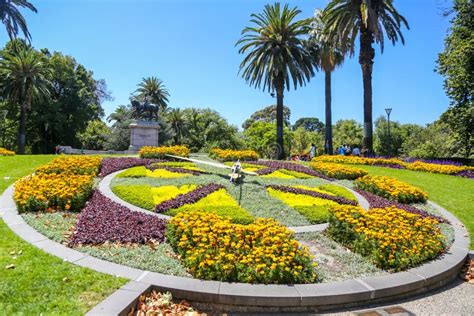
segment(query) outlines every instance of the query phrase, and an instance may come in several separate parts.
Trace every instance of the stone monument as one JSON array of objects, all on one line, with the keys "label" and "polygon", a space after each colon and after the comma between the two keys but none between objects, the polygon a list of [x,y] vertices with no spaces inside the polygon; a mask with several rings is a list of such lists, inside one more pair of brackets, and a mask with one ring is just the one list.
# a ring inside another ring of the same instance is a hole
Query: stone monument
[{"label": "stone monument", "polygon": [[132,100],[133,117],[135,120],[129,125],[130,131],[130,143],[129,150],[133,151],[137,151],[144,146],[158,146],[159,142],[159,130],[158,113],[159,108],[157,105],[149,103],[146,96],[143,104],[136,100]]}]

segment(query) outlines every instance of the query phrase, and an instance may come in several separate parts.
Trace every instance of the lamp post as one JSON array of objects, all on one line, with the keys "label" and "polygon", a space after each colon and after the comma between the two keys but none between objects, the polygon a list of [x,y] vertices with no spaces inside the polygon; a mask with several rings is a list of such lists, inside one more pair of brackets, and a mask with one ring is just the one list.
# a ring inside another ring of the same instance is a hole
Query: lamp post
[{"label": "lamp post", "polygon": [[391,142],[390,125],[390,115],[392,111],[392,108],[386,108],[385,111],[387,115],[388,129],[388,156],[391,157]]}]

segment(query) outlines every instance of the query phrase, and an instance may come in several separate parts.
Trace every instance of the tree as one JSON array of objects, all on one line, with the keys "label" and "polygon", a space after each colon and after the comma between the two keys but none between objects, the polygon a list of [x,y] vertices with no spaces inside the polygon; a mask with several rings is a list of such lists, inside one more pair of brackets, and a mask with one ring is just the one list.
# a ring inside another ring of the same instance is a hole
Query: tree
[{"label": "tree", "polygon": [[338,46],[342,43],[336,41],[325,33],[327,29],[321,10],[316,10],[310,33],[310,39],[308,42],[313,53],[315,66],[318,68],[323,70],[325,74],[325,153],[331,155],[333,154],[332,133],[332,115],[331,104],[332,100],[331,87],[331,75],[335,68],[343,63],[344,59],[345,51]]},{"label": "tree", "polygon": [[115,110],[115,111],[108,116],[107,122],[112,123],[111,128],[110,134],[108,140],[107,149],[118,150],[125,150],[129,148],[130,142],[130,130],[129,126],[132,122],[132,109],[128,106],[123,105],[119,105]]},{"label": "tree", "polygon": [[26,0],[0,0],[0,18],[5,27],[10,40],[12,40],[16,38],[20,30],[28,40],[31,40],[31,36],[28,29],[26,21],[19,9],[19,7],[28,9],[37,14],[37,10],[33,4]]},{"label": "tree", "polygon": [[416,147],[409,152],[409,156],[412,157],[428,159],[452,157],[455,146],[455,140],[447,124],[439,121],[427,125],[423,132],[412,136],[422,140]]},{"label": "tree", "polygon": [[309,117],[305,117],[307,118],[301,118],[297,120],[293,126],[294,131],[295,130],[301,127],[305,130],[311,132],[317,132],[319,133],[323,131],[325,127],[324,123],[323,123],[317,118]]},{"label": "tree", "polygon": [[148,101],[159,106],[161,110],[166,109],[169,101],[168,99],[170,96],[168,89],[165,86],[162,80],[161,80],[156,77],[152,76],[153,77],[147,77],[142,79],[142,82],[138,84],[138,88],[135,92],[137,100],[144,101],[146,96],[148,97]]},{"label": "tree", "polygon": [[78,133],[77,137],[82,144],[82,148],[92,150],[102,150],[106,149],[107,144],[109,136],[111,132],[109,127],[101,120],[96,120],[92,121],[89,121],[86,128],[84,132]]},{"label": "tree", "polygon": [[175,135],[174,138],[174,143],[177,144],[182,144],[183,138],[187,133],[187,128],[186,130],[187,124],[185,112],[178,108],[175,109],[171,109],[167,114],[167,119],[173,130]]},{"label": "tree", "polygon": [[[252,124],[249,128],[244,131],[244,136],[246,144],[246,148],[254,150],[259,153],[262,157],[273,158],[274,156],[276,140],[276,135],[274,132],[274,124],[260,121]],[[284,136],[284,152],[291,152],[291,131],[286,126],[284,129],[285,138]]]},{"label": "tree", "polygon": [[[277,112],[277,105],[271,105],[264,108],[253,113],[249,119],[245,120],[242,126],[243,129],[247,129],[249,127],[255,122],[260,121],[272,123],[276,122]],[[290,121],[291,111],[287,106],[283,106],[283,120],[284,126],[290,126]]]},{"label": "tree", "polygon": [[374,149],[377,155],[386,156],[399,156],[400,154],[404,139],[402,135],[401,126],[400,122],[394,121],[390,121],[390,136],[388,133],[388,122],[384,116],[381,116],[375,120],[375,126]]},{"label": "tree", "polygon": [[463,156],[468,158],[471,154],[474,143],[474,103],[473,99],[474,91],[474,4],[472,0],[455,0],[453,10],[455,15],[451,22],[452,24],[450,31],[445,40],[445,48],[443,52],[439,54],[437,62],[437,72],[445,77],[444,84],[444,88],[451,101],[451,106],[442,116],[441,120],[448,124],[454,134],[459,146],[463,148]]},{"label": "tree", "polygon": [[321,134],[313,131],[309,131],[300,126],[292,132],[291,142],[291,146],[292,154],[308,154],[311,144],[315,144],[318,152],[321,153],[324,147],[323,144],[324,142]]},{"label": "tree", "polygon": [[361,124],[352,119],[350,120],[338,120],[333,128],[334,132],[334,141],[337,146],[340,146],[345,144],[347,145],[360,147],[362,142],[363,134],[363,130]]},{"label": "tree", "polygon": [[45,60],[43,56],[30,47],[20,47],[16,53],[3,52],[0,62],[0,91],[7,100],[18,105],[20,109],[20,119],[18,137],[18,153],[24,154],[25,150],[26,136],[27,113],[31,110],[32,102],[41,99],[50,97],[51,80],[51,69]]},{"label": "tree", "polygon": [[373,152],[372,100],[372,75],[375,51],[372,45],[374,41],[380,45],[381,51],[383,53],[385,35],[394,45],[399,39],[404,45],[404,39],[401,29],[402,24],[409,28],[407,21],[402,15],[400,15],[393,5],[393,0],[332,0],[325,9],[323,13],[327,28],[328,35],[331,41],[339,42],[341,47],[348,45],[350,54],[353,55],[355,47],[355,40],[359,34],[359,62],[361,66],[363,79],[364,99],[363,105],[364,111],[364,132],[363,145],[368,151],[368,155]]},{"label": "tree", "polygon": [[302,12],[295,7],[291,9],[286,5],[282,8],[278,2],[273,5],[265,5],[263,13],[251,15],[253,26],[244,28],[242,32],[242,37],[235,45],[241,45],[238,53],[247,54],[240,65],[241,76],[252,86],[276,93],[277,101],[276,132],[277,158],[284,159],[283,108],[284,89],[290,89],[292,83],[295,90],[299,86],[305,85],[314,74],[311,58],[304,46],[303,38],[310,24],[310,19],[295,21],[296,17]]}]

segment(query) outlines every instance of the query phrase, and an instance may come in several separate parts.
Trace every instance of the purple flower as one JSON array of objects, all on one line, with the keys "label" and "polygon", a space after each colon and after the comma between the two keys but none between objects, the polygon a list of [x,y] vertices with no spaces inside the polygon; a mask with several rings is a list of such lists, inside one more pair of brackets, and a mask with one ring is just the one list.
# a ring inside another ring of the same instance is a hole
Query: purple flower
[{"label": "purple flower", "polygon": [[387,199],[360,189],[356,189],[354,190],[364,197],[368,202],[370,208],[384,208],[392,206],[410,213],[417,214],[424,218],[427,217],[434,218],[438,220],[438,222],[447,222],[447,220],[439,216],[433,215],[426,212],[410,205],[400,203],[393,201]]},{"label": "purple flower", "polygon": [[168,171],[177,173],[190,174],[194,176],[198,176],[203,174],[207,174],[207,172],[197,170],[193,170],[184,168],[176,167],[171,167],[162,165],[158,165],[152,164],[154,165],[147,165],[146,168],[152,171],[158,169],[163,169]]},{"label": "purple flower", "polygon": [[96,190],[91,199],[87,202],[86,206],[80,214],[75,231],[68,246],[75,246],[81,244],[101,244],[105,242],[138,243],[144,243],[151,239],[161,242],[165,240],[166,221],[155,216],[132,211],[126,207],[112,201]]},{"label": "purple flower", "polygon": [[121,170],[130,168],[136,166],[140,166],[149,165],[153,163],[166,161],[167,160],[147,159],[127,157],[123,157],[121,158],[104,158],[102,161],[99,177],[104,177],[114,172]]},{"label": "purple flower", "polygon": [[269,174],[277,170],[282,169],[293,171],[328,180],[334,180],[322,174],[317,172],[310,168],[296,163],[291,162],[277,161],[251,161],[246,163],[262,166],[266,166],[268,168],[260,169],[255,172],[260,175],[264,175]]},{"label": "purple flower", "polygon": [[206,185],[200,186],[196,189],[187,193],[179,195],[172,199],[168,200],[156,205],[155,212],[159,213],[163,213],[168,210],[175,209],[187,204],[191,204],[195,203],[201,199],[218,190],[224,188],[224,185],[215,184],[211,183]]}]

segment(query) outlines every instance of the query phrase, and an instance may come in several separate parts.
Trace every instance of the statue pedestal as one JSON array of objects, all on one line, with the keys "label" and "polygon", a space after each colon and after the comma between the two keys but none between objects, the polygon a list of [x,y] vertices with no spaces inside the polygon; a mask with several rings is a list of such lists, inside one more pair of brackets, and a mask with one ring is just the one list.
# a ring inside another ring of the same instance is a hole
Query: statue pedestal
[{"label": "statue pedestal", "polygon": [[159,138],[158,134],[159,128],[159,122],[137,121],[130,124],[129,127],[131,132],[130,135],[130,143],[129,150],[134,151],[138,151],[141,147],[146,146],[158,146],[159,142]]}]

